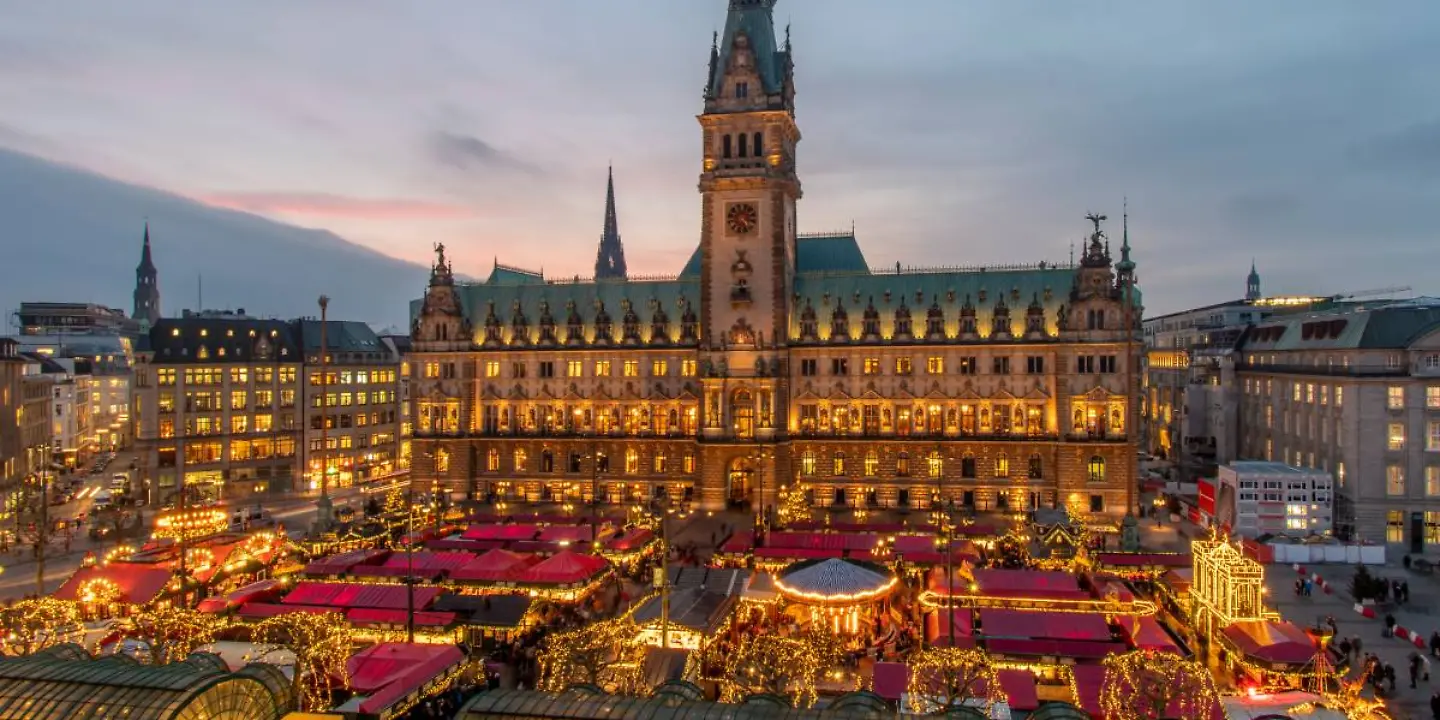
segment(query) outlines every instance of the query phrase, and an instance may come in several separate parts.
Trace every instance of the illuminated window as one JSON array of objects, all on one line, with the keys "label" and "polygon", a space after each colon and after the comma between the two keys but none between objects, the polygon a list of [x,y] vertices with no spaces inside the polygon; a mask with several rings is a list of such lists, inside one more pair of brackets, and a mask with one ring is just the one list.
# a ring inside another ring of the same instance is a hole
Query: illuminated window
[{"label": "illuminated window", "polygon": [[687,454],[683,456],[682,463],[682,468],[684,473],[689,474],[695,472],[695,456],[692,454]]},{"label": "illuminated window", "polygon": [[623,377],[639,377],[639,365],[637,360],[627,360],[623,362]]},{"label": "illuminated window", "polygon": [[692,359],[681,360],[681,377],[694,377],[697,373],[697,361]]},{"label": "illuminated window", "polygon": [[244,391],[232,391],[231,396],[231,401],[230,406],[232,410],[242,410],[246,408],[248,400],[248,394]]},{"label": "illuminated window", "polygon": [[901,357],[895,359],[895,373],[898,375],[910,375],[912,372],[912,359],[908,357]]},{"label": "illuminated window", "polygon": [[490,378],[496,378],[500,376],[501,370],[501,365],[499,361],[490,360],[486,362],[485,369],[485,377]]},{"label": "illuminated window", "polygon": [[230,432],[233,434],[245,434],[248,430],[248,417],[244,415],[231,416],[231,425]]},{"label": "illuminated window", "polygon": [[513,455],[513,460],[514,470],[518,472],[524,472],[528,456],[526,452],[523,448],[515,448]]},{"label": "illuminated window", "polygon": [[1400,496],[1404,495],[1406,491],[1404,470],[1403,466],[1397,465],[1389,465],[1386,469],[1386,485],[1387,495],[1394,496]]},{"label": "illuminated window", "polygon": [[944,373],[944,358],[939,356],[927,357],[926,369],[928,374],[939,375]]},{"label": "illuminated window", "polygon": [[1302,388],[1302,384],[1297,382],[1292,384],[1292,400],[1296,402],[1301,401]]},{"label": "illuminated window", "polygon": [[1028,477],[1031,479],[1043,479],[1043,462],[1041,456],[1037,453],[1030,456],[1028,463]]},{"label": "illuminated window", "polygon": [[816,472],[816,457],[814,451],[808,449],[802,452],[801,459],[801,474],[805,476],[813,476]]},{"label": "illuminated window", "polygon": [[863,362],[863,374],[868,376],[879,375],[881,371],[880,364],[880,360],[877,358],[865,358]]},{"label": "illuminated window", "polygon": [[440,377],[440,363],[436,362],[428,362],[424,364],[424,377],[433,379]]},{"label": "illuminated window", "polygon": [[1394,410],[1403,409],[1405,405],[1404,390],[1404,386],[1391,386],[1387,388],[1387,408]]},{"label": "illuminated window", "polygon": [[567,362],[567,369],[566,371],[567,377],[576,378],[583,377],[583,362],[579,360],[571,360]]},{"label": "illuminated window", "polygon": [[1425,491],[1427,496],[1440,496],[1440,467],[1434,466],[1427,466],[1425,469]]},{"label": "illuminated window", "polygon": [[939,450],[931,450],[927,457],[927,464],[928,474],[930,478],[935,479],[940,478],[943,473],[943,458]]},{"label": "illuminated window", "polygon": [[500,453],[498,449],[492,448],[487,451],[486,470],[490,472],[498,472],[500,469]]},{"label": "illuminated window", "polygon": [[273,428],[273,417],[269,414],[257,414],[254,419],[254,425],[253,430],[256,432],[270,432]]},{"label": "illuminated window", "polygon": [[668,375],[668,363],[664,360],[654,360],[652,363],[652,377],[664,377]]},{"label": "illuminated window", "polygon": [[846,463],[846,455],[842,452],[836,452],[832,459],[832,474],[836,476],[844,476],[846,471],[845,465]]},{"label": "illuminated window", "polygon": [[865,456],[863,464],[863,469],[865,477],[875,477],[878,473],[879,462],[878,453],[873,450],[868,450]]},{"label": "illuminated window", "polygon": [[1405,427],[1403,423],[1389,423],[1387,434],[1387,449],[1393,451],[1403,450],[1405,445]]},{"label": "illuminated window", "polygon": [[1106,473],[1105,460],[1102,456],[1094,455],[1089,460],[1087,464],[1087,478],[1089,482],[1104,482],[1106,478]]},{"label": "illuminated window", "polygon": [[666,466],[667,458],[663,450],[658,450],[653,458],[653,473],[660,474],[666,472]]},{"label": "illuminated window", "polygon": [[157,384],[161,386],[172,386],[176,384],[176,371],[173,369],[159,369],[157,372]]},{"label": "illuminated window", "polygon": [[1338,386],[1334,388],[1334,404],[1337,408],[1343,406],[1344,391],[1343,387]]},{"label": "illuminated window", "polygon": [[1386,542],[1396,544],[1404,542],[1404,512],[1400,510],[1389,510],[1386,515]]},{"label": "illuminated window", "polygon": [[1286,519],[1286,526],[1287,530],[1302,531],[1308,529],[1308,523],[1306,519],[1302,517],[1300,518],[1291,517]]},{"label": "illuminated window", "polygon": [[609,377],[611,373],[611,362],[608,360],[597,360],[594,364],[595,377]]},{"label": "illuminated window", "polygon": [[247,368],[240,367],[238,368],[231,368],[229,372],[229,377],[231,385],[238,384],[248,384],[249,373]]},{"label": "illuminated window", "polygon": [[1430,409],[1440,409],[1440,386],[1428,386],[1426,389],[1426,407]]},{"label": "illuminated window", "polygon": [[896,475],[900,477],[908,477],[910,474],[910,460],[908,452],[901,452],[897,454],[896,463]]},{"label": "illuminated window", "polygon": [[1336,463],[1336,480],[1339,487],[1344,488],[1346,483],[1346,478],[1345,465],[1343,461]]},{"label": "illuminated window", "polygon": [[997,456],[995,461],[994,472],[994,477],[999,478],[1008,478],[1010,474],[1010,464],[1008,456],[1002,453]]},{"label": "illuminated window", "polygon": [[626,449],[625,458],[625,472],[628,474],[635,474],[639,472],[639,453],[635,448]]}]

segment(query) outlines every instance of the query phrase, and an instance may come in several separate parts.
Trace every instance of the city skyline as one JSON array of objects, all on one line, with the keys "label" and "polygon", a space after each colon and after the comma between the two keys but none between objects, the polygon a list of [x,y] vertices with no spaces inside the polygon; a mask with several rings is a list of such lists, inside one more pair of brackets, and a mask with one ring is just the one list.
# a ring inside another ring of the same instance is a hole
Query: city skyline
[{"label": "city skyline", "polygon": [[[1250,6],[1232,3],[1180,10],[1133,4],[1042,9],[1036,4],[966,7],[921,2],[881,15],[864,3],[786,0],[776,7],[777,25],[790,21],[801,79],[797,105],[807,133],[799,167],[807,192],[799,207],[802,232],[854,227],[878,266],[1066,260],[1089,209],[1117,218],[1126,195],[1141,280],[1152,313],[1240,297],[1252,255],[1270,292],[1347,292],[1394,284],[1427,292],[1419,269],[1437,186],[1433,161],[1440,102],[1423,94],[1422,68],[1440,53],[1424,43],[1440,26],[1440,14],[1421,3],[1401,3],[1382,17],[1338,3]],[[82,28],[53,8],[15,4],[0,35],[0,145],[306,228],[322,228],[394,257],[424,263],[433,241],[447,242],[461,274],[484,277],[494,259],[563,276],[590,274],[602,223],[606,165],[614,164],[621,230],[632,274],[675,274],[697,241],[693,124],[719,0],[682,6],[634,1],[601,8],[573,2],[534,7],[455,5],[399,10],[376,4],[357,14],[324,4],[195,10],[159,0],[95,9]]]}]

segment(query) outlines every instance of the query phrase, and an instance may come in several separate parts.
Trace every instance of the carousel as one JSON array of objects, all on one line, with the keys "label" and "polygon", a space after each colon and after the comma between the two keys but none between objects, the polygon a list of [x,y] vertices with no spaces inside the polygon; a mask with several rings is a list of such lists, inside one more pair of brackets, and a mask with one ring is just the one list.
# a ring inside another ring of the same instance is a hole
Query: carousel
[{"label": "carousel", "polygon": [[831,558],[820,560],[809,560],[790,565],[775,578],[775,587],[781,598],[792,603],[787,612],[802,622],[819,625],[838,635],[857,635],[872,624],[876,616],[881,613],[887,600],[899,586],[899,581],[893,572],[883,566],[856,560]]}]

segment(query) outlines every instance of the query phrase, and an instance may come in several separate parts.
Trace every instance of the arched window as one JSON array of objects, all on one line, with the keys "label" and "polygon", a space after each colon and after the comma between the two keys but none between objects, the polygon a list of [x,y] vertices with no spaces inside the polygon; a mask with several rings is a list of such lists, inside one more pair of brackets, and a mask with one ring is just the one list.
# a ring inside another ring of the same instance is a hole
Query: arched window
[{"label": "arched window", "polygon": [[878,453],[874,450],[868,450],[865,456],[864,463],[864,475],[867,477],[875,477],[878,473],[878,468],[879,464]]},{"label": "arched window", "polygon": [[729,134],[722,136],[722,157],[728,159],[732,157],[732,138]]},{"label": "arched window", "polygon": [[554,471],[554,459],[553,452],[547,449],[542,451],[540,458],[540,471],[548,473]]},{"label": "arched window", "polygon": [[1010,475],[1010,466],[1008,456],[1002,453],[997,456],[995,463],[994,476],[997,478],[1008,478]]},{"label": "arched window", "polygon": [[748,137],[745,133],[738,134],[738,157],[743,158],[747,157],[747,145]]},{"label": "arched window", "polygon": [[934,479],[941,478],[943,471],[943,458],[939,450],[931,450],[927,458],[928,472],[930,478]]},{"label": "arched window", "polygon": [[1043,464],[1041,456],[1037,453],[1030,456],[1028,466],[1028,475],[1030,479],[1041,479],[1043,476]]},{"label": "arched window", "polygon": [[962,458],[961,477],[969,479],[973,479],[977,477],[977,465],[976,460],[973,454],[967,452]]},{"label": "arched window", "polygon": [[658,474],[662,474],[666,472],[666,466],[667,458],[664,450],[658,450],[653,458],[653,463],[654,473]]},{"label": "arched window", "polygon": [[753,154],[757,157],[764,157],[764,152],[763,133],[757,131],[753,136]]},{"label": "arched window", "polygon": [[625,472],[628,474],[635,474],[639,472],[639,453],[635,448],[626,449],[625,460]]},{"label": "arched window", "polygon": [[908,477],[910,473],[909,460],[910,460],[908,452],[901,452],[897,455],[896,464],[896,475],[900,477]]},{"label": "arched window", "polygon": [[832,458],[832,465],[833,475],[838,476],[844,476],[846,472],[846,457],[844,452],[836,452]]},{"label": "arched window", "polygon": [[808,449],[802,452],[801,459],[801,474],[805,476],[811,476],[815,475],[816,469],[816,459],[814,451]]},{"label": "arched window", "polygon": [[1087,467],[1087,477],[1090,482],[1104,482],[1106,473],[1105,464],[1105,460],[1102,456],[1094,455],[1089,460]]},{"label": "arched window", "polygon": [[492,448],[487,451],[486,469],[490,472],[498,472],[500,469],[500,454],[498,449]]},{"label": "arched window", "polygon": [[513,455],[513,460],[514,470],[517,472],[524,472],[527,460],[527,452],[522,448],[515,448]]},{"label": "arched window", "polygon": [[450,463],[450,454],[446,449],[442,448],[436,451],[435,460],[435,471],[438,473],[444,473],[449,471]]}]

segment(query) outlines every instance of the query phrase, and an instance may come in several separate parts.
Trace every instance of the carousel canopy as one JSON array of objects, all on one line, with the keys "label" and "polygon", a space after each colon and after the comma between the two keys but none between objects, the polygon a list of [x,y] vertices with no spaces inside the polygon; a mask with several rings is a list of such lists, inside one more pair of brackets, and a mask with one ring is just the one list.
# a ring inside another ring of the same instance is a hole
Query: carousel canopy
[{"label": "carousel canopy", "polygon": [[895,588],[898,582],[893,573],[879,566],[858,561],[832,558],[818,561],[805,561],[791,566],[782,572],[775,582],[782,595],[802,601],[845,604],[865,602],[883,597]]}]

